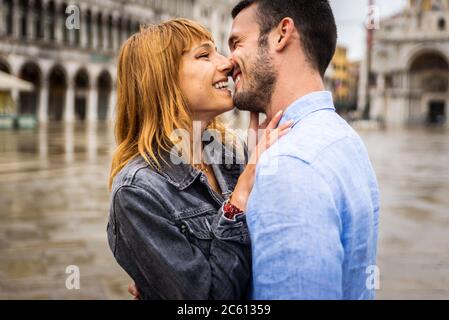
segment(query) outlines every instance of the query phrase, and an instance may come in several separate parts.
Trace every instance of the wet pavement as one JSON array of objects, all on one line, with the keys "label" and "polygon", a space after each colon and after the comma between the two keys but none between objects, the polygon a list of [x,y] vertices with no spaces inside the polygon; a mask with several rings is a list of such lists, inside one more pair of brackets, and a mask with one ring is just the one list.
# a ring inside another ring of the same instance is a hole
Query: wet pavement
[{"label": "wet pavement", "polygon": [[[115,262],[107,244],[106,236],[109,196],[107,189],[110,156],[113,144],[111,129],[103,125],[85,127],[79,126],[53,127],[46,130],[0,131],[0,299],[104,299],[129,298],[127,291],[128,277]],[[67,290],[66,285],[66,268],[69,264],[79,266],[80,276],[80,289]]]},{"label": "wet pavement", "polygon": [[360,133],[366,144],[378,178],[381,192],[381,212],[379,234],[378,265],[380,269],[380,289],[378,299],[449,299],[449,131],[441,129],[416,129],[408,130]]},{"label": "wet pavement", "polygon": [[[53,126],[41,129],[17,131],[0,130],[0,299],[128,299],[127,286],[130,280],[116,263],[107,244],[106,233],[109,199],[107,182],[113,145],[112,128],[104,124],[97,125]],[[367,146],[379,180],[381,191],[381,212],[378,261],[380,272],[379,299],[449,298],[449,131],[417,129],[413,130],[368,131],[360,133]],[[78,265],[80,272],[80,290],[66,289],[66,268],[70,265]]]}]

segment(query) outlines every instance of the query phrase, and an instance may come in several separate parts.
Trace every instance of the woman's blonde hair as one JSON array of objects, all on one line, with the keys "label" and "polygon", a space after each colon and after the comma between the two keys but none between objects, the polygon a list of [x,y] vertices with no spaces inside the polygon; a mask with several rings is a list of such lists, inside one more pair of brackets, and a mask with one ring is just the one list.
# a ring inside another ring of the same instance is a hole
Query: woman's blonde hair
[{"label": "woman's blonde hair", "polygon": [[[121,47],[118,59],[117,82],[117,100],[115,120],[115,135],[117,147],[113,155],[111,170],[109,180],[109,187],[111,191],[113,179],[128,162],[139,154],[151,165],[160,166],[158,155],[163,151],[169,152],[175,143],[170,137],[174,129],[184,129],[191,132],[193,119],[179,85],[179,69],[182,56],[184,52],[190,50],[195,43],[208,40],[213,41],[211,33],[203,26],[193,21],[186,19],[173,19],[157,25],[141,26],[140,31],[129,38]],[[208,127],[224,133],[224,127],[215,119]]]}]

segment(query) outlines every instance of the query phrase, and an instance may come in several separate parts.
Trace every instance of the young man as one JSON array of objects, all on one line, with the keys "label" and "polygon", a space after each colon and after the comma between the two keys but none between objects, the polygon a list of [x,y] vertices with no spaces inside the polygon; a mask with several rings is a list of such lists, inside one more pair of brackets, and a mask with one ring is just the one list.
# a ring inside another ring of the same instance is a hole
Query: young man
[{"label": "young man", "polygon": [[[374,285],[369,281],[376,259],[379,206],[379,193],[375,175],[363,143],[357,134],[335,111],[331,93],[324,91],[323,77],[335,51],[337,32],[332,11],[327,0],[245,0],[237,4],[232,13],[234,20],[229,41],[234,68],[233,78],[236,83],[235,104],[240,109],[266,114],[269,119],[279,111],[284,110],[282,123],[292,119],[295,124],[290,133],[277,142],[277,148],[271,148],[263,154],[257,167],[256,182],[247,204],[240,202],[241,207],[247,208],[247,219],[252,243],[253,265],[252,299],[374,299]],[[233,199],[234,203],[239,204],[239,199]]]}]

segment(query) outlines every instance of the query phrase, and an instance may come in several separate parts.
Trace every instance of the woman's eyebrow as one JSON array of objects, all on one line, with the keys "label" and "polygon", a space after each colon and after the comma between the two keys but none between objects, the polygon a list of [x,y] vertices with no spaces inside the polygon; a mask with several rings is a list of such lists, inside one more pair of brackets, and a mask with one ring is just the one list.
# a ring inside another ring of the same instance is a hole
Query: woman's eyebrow
[{"label": "woman's eyebrow", "polygon": [[[205,49],[212,50],[214,49],[214,46],[209,43],[204,43],[202,44],[193,50]],[[215,49],[216,50],[217,50],[216,46]]]}]

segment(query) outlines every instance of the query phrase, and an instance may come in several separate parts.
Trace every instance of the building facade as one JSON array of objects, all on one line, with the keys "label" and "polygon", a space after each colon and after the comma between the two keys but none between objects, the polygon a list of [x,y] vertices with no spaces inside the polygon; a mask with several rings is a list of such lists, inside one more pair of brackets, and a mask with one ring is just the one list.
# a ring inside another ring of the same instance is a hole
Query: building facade
[{"label": "building facade", "polygon": [[359,90],[359,109],[366,108],[366,93],[367,83],[369,78],[370,118],[381,121],[388,126],[421,125],[426,124],[447,126],[447,116],[449,100],[449,0],[410,0],[408,5],[403,12],[382,21],[379,30],[375,30],[373,39],[371,71],[369,77],[366,65],[361,67],[361,78]]},{"label": "building facade", "polygon": [[334,103],[338,112],[341,114],[356,110],[357,108],[358,91],[359,69],[359,62],[349,60],[347,48],[342,46],[337,46],[335,53],[329,66],[326,71],[324,78],[324,82],[326,90],[332,91]]},{"label": "building facade", "polygon": [[[35,89],[31,92],[21,92],[14,89],[11,94],[17,106],[17,114],[34,114],[40,123],[87,121],[93,122],[112,119],[116,100],[116,59],[120,46],[127,38],[138,30],[140,25],[155,23],[174,17],[184,17],[194,19],[206,25],[213,33],[218,47],[223,53],[227,53],[227,37],[232,21],[230,12],[235,1],[224,0],[218,3],[211,0],[132,0],[128,1],[112,0],[79,0],[75,1],[51,0],[0,0],[0,70],[33,83]],[[79,13],[79,28],[72,26]]]}]

